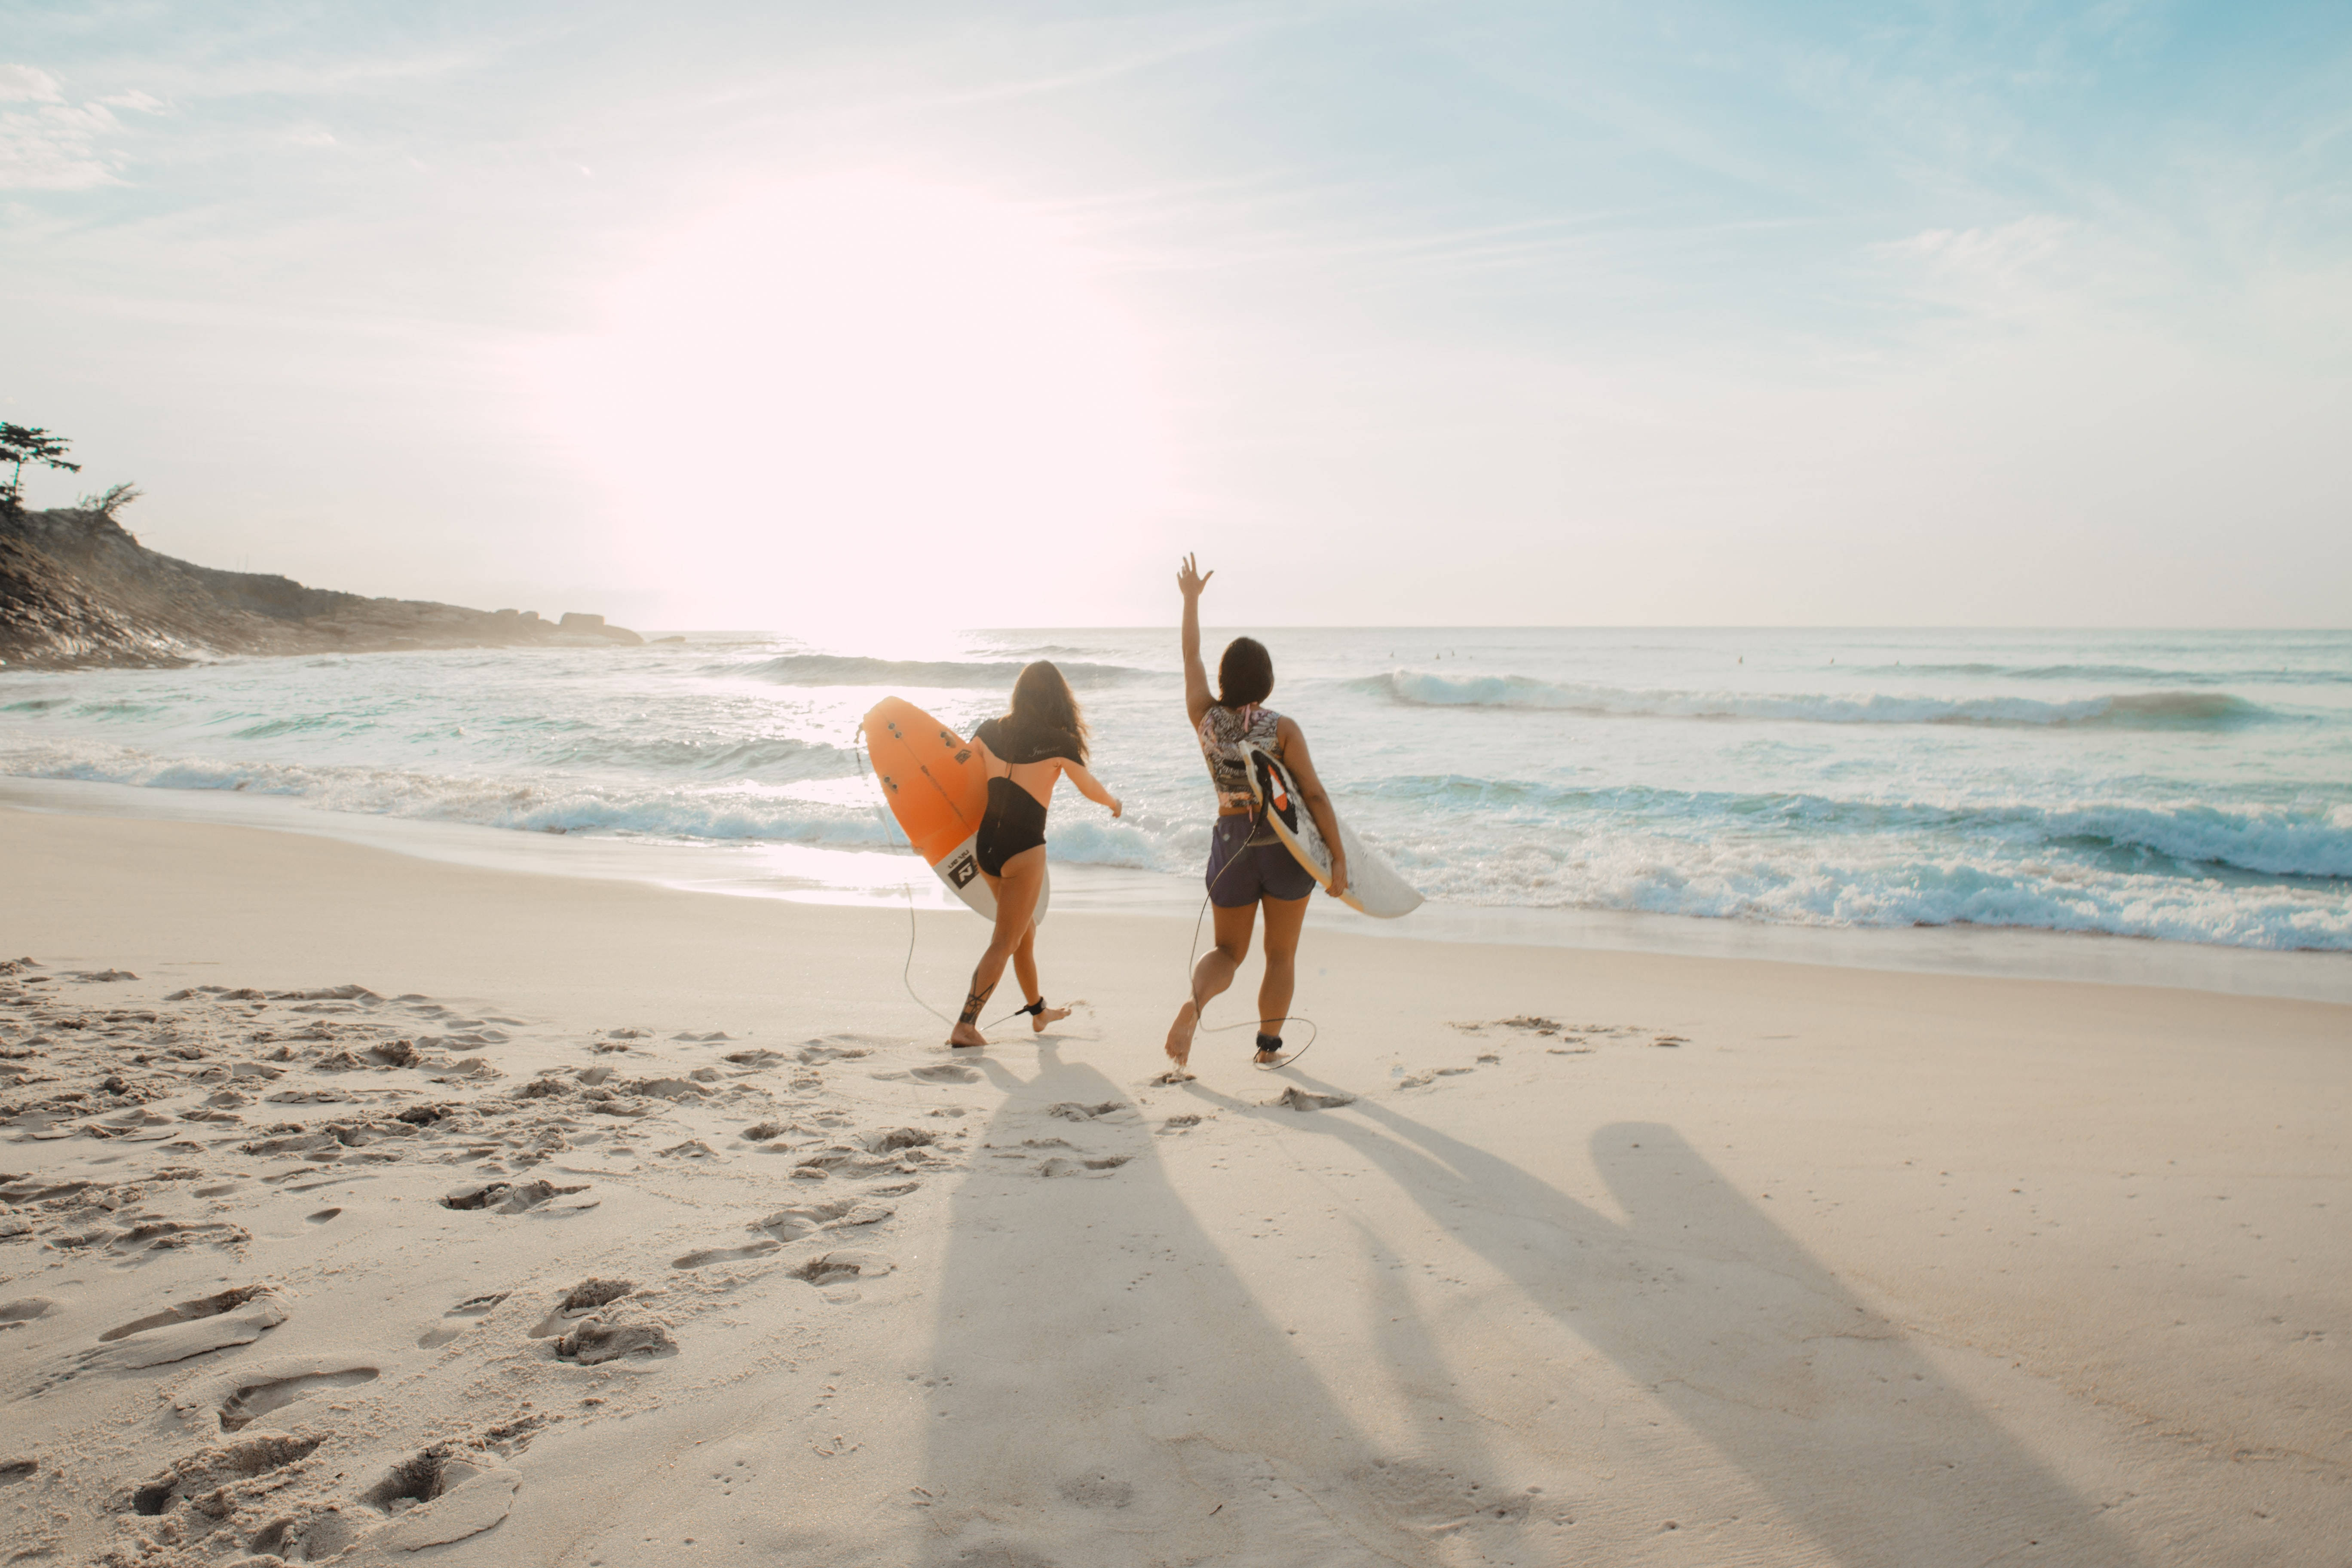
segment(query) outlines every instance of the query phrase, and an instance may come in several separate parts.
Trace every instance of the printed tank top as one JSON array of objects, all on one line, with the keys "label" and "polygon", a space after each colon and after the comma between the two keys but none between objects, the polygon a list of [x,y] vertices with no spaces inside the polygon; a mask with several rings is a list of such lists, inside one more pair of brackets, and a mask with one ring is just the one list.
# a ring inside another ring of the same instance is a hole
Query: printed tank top
[{"label": "printed tank top", "polygon": [[1255,805],[1241,742],[1247,741],[1270,751],[1276,750],[1279,714],[1255,703],[1235,710],[1212,704],[1198,725],[1198,737],[1217,794],[1220,808],[1250,808]]}]

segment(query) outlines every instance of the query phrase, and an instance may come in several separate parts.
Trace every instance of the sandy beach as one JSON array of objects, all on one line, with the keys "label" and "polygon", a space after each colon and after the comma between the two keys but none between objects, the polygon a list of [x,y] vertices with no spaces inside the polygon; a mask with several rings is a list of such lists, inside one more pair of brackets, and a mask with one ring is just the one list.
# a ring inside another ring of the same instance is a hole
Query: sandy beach
[{"label": "sandy beach", "polygon": [[[1158,1042],[1181,986],[1189,921],[1086,913],[1050,921],[1041,942],[1048,996],[1086,1005],[1042,1037],[1003,1025],[986,1055],[950,1054],[899,983],[907,915],[467,868],[282,832],[0,810],[1,957],[0,1079],[7,1086],[0,1225],[1,1508],[11,1561],[72,1563],[2340,1563],[2352,1523],[2352,1007],[2190,991],[1309,933],[1297,1005],[1320,1033],[1297,1067],[1254,1071],[1247,1029],[1202,1037],[1192,1082],[1164,1083]],[[982,931],[968,915],[924,914],[910,974],[935,1002],[958,994]],[[1241,1022],[1255,964],[1208,1021]]]}]

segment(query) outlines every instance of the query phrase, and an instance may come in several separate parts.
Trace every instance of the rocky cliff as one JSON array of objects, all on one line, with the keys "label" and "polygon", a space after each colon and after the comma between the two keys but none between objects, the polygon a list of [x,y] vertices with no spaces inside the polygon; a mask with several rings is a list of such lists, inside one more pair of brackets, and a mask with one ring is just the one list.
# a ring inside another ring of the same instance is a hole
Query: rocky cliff
[{"label": "rocky cliff", "polygon": [[283,577],[200,567],[149,550],[109,517],[92,510],[58,510],[0,514],[0,664],[7,667],[160,666],[230,654],[305,654],[425,648],[637,645],[644,639],[593,615],[566,614],[557,622],[516,610],[482,611],[431,602],[368,597],[305,586]]}]

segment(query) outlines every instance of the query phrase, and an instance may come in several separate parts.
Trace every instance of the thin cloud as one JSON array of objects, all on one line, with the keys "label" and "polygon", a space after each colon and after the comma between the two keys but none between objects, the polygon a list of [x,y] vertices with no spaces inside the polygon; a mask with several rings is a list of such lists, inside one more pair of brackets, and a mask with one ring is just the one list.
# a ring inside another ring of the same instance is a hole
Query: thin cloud
[{"label": "thin cloud", "polygon": [[61,102],[37,101],[35,108],[0,110],[0,189],[36,190],[74,190],[122,183],[100,146],[100,140],[121,128],[109,109],[95,103],[76,106]]},{"label": "thin cloud", "polygon": [[37,68],[17,64],[0,63],[0,102],[27,101],[47,103],[62,102],[61,85],[58,79]]},{"label": "thin cloud", "polygon": [[68,100],[61,79],[38,68],[20,63],[0,63],[0,190],[78,190],[123,183],[102,142],[125,130],[112,111],[115,107],[154,114],[167,107],[160,100],[135,89],[76,104]]}]

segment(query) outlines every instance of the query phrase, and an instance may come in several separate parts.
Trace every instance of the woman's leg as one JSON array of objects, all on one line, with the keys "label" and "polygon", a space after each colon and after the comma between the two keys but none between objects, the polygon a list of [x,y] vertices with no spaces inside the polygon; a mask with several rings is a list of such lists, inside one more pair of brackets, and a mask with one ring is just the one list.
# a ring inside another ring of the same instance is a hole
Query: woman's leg
[{"label": "woman's leg", "polygon": [[[1042,1002],[1043,997],[1034,954],[1036,930],[1034,919],[1014,952],[1013,961],[1016,980],[1023,991],[1024,1001],[1034,1006]],[[1033,1031],[1040,1033],[1050,1025],[1070,1016],[1071,1009],[1067,1007],[1043,1007],[1031,1015]]]},{"label": "woman's leg", "polygon": [[1255,904],[1234,908],[1216,907],[1213,910],[1214,946],[1197,962],[1192,979],[1192,996],[1180,1009],[1167,1037],[1165,1049],[1176,1067],[1185,1067],[1202,1010],[1207,1002],[1229,987],[1246,954],[1256,914]]},{"label": "woman's leg", "polygon": [[[1268,897],[1262,900],[1266,918],[1264,948],[1265,969],[1259,994],[1260,1031],[1264,1036],[1280,1037],[1295,990],[1296,955],[1310,899],[1284,900]],[[1260,1052],[1255,1059],[1263,1063],[1276,1060],[1274,1053]]]},{"label": "woman's leg", "polygon": [[990,942],[974,972],[961,1013],[948,1043],[957,1047],[982,1047],[987,1044],[977,1025],[978,1015],[1001,979],[1005,965],[1032,928],[1034,910],[1044,881],[1046,851],[1040,845],[1006,859],[1002,876],[988,879],[996,902],[996,920]]}]

